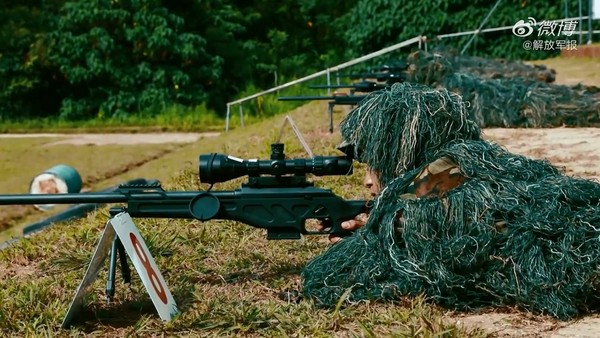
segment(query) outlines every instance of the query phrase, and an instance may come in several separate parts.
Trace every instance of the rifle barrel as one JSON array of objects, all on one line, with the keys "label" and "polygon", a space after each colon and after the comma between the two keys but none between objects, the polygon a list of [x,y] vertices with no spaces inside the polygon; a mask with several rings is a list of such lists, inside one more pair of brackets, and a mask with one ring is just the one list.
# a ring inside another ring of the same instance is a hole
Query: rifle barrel
[{"label": "rifle barrel", "polygon": [[362,79],[371,78],[375,78],[381,80],[388,79],[403,78],[404,76],[403,74],[397,73],[386,72],[382,72],[380,73],[357,73],[343,74],[339,74],[338,77],[348,77],[353,79],[357,79],[362,78]]},{"label": "rifle barrel", "polygon": [[303,100],[329,100],[335,104],[343,105],[344,104],[353,105],[357,104],[364,99],[367,95],[339,95],[337,96],[313,96],[291,97],[279,97],[278,99],[282,101]]},{"label": "rifle barrel", "polygon": [[91,203],[119,203],[127,201],[127,196],[119,193],[67,193],[63,194],[14,194],[0,195],[0,205],[23,205],[46,204],[68,204]]},{"label": "rifle barrel", "polygon": [[[136,192],[88,193],[76,193],[54,194],[14,194],[0,195],[0,205],[24,205],[47,204],[79,204],[96,203],[100,204],[111,203],[126,203],[130,200],[142,201],[143,200],[158,200],[162,199],[177,200],[189,200],[203,191],[187,191],[163,192],[147,191],[145,192]],[[220,192],[212,192],[213,194],[222,195]]]}]

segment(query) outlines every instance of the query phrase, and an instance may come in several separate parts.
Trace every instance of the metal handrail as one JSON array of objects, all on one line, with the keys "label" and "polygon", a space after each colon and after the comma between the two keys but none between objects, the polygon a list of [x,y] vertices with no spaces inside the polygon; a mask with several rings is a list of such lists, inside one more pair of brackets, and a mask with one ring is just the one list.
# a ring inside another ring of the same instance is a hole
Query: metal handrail
[{"label": "metal handrail", "polygon": [[[413,44],[418,42],[419,49],[423,48],[427,51],[427,42],[428,40],[426,36],[420,35],[399,43],[341,64],[284,84],[231,102],[227,103],[226,122],[225,132],[229,130],[230,115],[231,111],[231,105],[240,104],[240,117],[243,126],[243,112],[241,104],[246,101],[256,98],[263,95],[278,91],[282,89],[325,75],[327,76],[327,84],[330,85],[330,73],[333,71],[338,71],[342,69],[390,52]],[[513,29],[514,25],[491,28],[474,30],[445,34],[441,34],[434,37],[434,39],[439,40],[447,38],[468,35],[476,35],[483,33],[499,31]],[[577,17],[553,20],[547,20],[544,22],[558,22],[589,19],[589,16]],[[574,31],[573,34],[587,34],[587,31]],[[535,22],[534,25],[538,25],[545,21]],[[600,32],[600,31],[595,30],[590,33],[595,34]]]},{"label": "metal handrail", "polygon": [[[226,126],[226,132],[228,131],[229,127],[230,114],[232,105],[239,104],[266,94],[272,93],[287,87],[301,83],[327,74],[329,85],[329,74],[333,71],[337,71],[365,61],[384,54],[388,53],[397,49],[421,42],[426,37],[422,36],[417,36],[394,45],[349,61],[326,69],[304,77],[264,91],[227,103]],[[241,117],[243,118],[242,112],[240,112]]]}]

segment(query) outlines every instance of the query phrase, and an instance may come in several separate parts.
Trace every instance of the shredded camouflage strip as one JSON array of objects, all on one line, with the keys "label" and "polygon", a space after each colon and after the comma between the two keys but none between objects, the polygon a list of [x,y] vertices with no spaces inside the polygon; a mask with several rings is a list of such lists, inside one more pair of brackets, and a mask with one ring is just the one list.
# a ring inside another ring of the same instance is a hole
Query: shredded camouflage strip
[{"label": "shredded camouflage strip", "polygon": [[379,149],[383,151],[360,151],[360,162],[369,163],[372,168],[379,172],[380,180],[384,185],[400,173],[413,169],[422,161],[432,161],[430,149],[436,149],[454,139],[480,139],[480,130],[464,113],[465,107],[461,97],[446,90],[437,90],[418,84],[403,83],[402,85],[394,85],[385,90],[368,95],[357,108],[341,122],[340,131],[345,140],[355,145],[356,150]]},{"label": "shredded camouflage strip", "polygon": [[[545,78],[548,71],[514,62],[489,61],[485,66],[477,66],[477,58],[461,56],[452,56],[448,57],[444,54],[417,51],[408,56],[407,81],[435,87],[442,87],[461,95],[468,104],[469,117],[481,127],[519,127],[600,126],[600,89],[592,86],[586,87],[580,85],[571,87],[538,81]],[[492,75],[497,73],[504,73],[504,76]],[[495,73],[490,70],[497,66]]]},{"label": "shredded camouflage strip", "polygon": [[[343,136],[368,150],[362,160],[381,171],[387,184],[375,203],[366,225],[307,264],[302,273],[304,295],[324,306],[335,306],[342,297],[349,302],[365,300],[394,300],[401,296],[424,295],[437,304],[454,309],[471,309],[490,306],[517,306],[528,311],[548,314],[564,320],[598,308],[600,249],[600,184],[592,181],[570,177],[547,162],[512,154],[497,145],[481,139],[465,118],[466,113],[459,97],[444,90],[434,91],[427,87],[403,83],[392,86],[389,90],[373,93],[343,121],[341,131]],[[453,159],[467,178],[464,184],[452,190],[443,198],[424,198],[410,200],[399,198],[420,171],[432,160],[445,156]],[[444,116],[461,132],[444,128]]]},{"label": "shredded camouflage strip", "polygon": [[459,54],[457,51],[449,48],[439,49],[434,52],[441,55],[452,63],[454,69],[460,72],[476,75],[482,78],[492,79],[520,77],[550,83],[554,82],[556,78],[556,70],[550,69],[544,65],[530,65],[522,62],[496,58],[494,59]]}]

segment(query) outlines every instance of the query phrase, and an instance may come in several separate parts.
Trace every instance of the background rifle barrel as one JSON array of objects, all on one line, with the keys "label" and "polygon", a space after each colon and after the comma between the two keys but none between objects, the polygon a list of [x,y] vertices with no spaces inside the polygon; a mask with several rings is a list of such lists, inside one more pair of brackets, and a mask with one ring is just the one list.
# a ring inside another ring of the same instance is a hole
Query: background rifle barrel
[{"label": "background rifle barrel", "polygon": [[374,73],[356,73],[340,74],[337,76],[342,77],[357,77],[355,78],[362,77],[387,77],[395,75],[392,73],[380,72],[376,72]]},{"label": "background rifle barrel", "polygon": [[285,96],[283,97],[278,97],[279,102],[280,101],[288,101],[307,100],[335,100],[336,96]]},{"label": "background rifle barrel", "polygon": [[309,88],[315,89],[319,89],[336,88],[353,88],[356,86],[354,85],[345,85],[341,84],[343,85],[310,85]]},{"label": "background rifle barrel", "polygon": [[401,73],[381,72],[382,73],[378,73],[346,74],[340,74],[336,76],[341,77],[347,77],[352,79],[356,79],[363,78],[361,79],[371,78],[375,78],[379,80],[390,79],[400,79],[405,77],[406,76]]}]

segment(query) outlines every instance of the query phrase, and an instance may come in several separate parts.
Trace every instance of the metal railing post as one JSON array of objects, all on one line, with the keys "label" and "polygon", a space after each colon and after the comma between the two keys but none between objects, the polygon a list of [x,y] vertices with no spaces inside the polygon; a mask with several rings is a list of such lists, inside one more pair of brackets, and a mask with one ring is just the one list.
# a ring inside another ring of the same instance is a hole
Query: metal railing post
[{"label": "metal railing post", "polygon": [[327,91],[328,95],[330,95],[331,90],[330,86],[331,88],[331,85],[330,70],[331,69],[327,68],[326,79],[327,77],[327,88],[328,86]]},{"label": "metal railing post", "polygon": [[465,45],[459,54],[463,55],[464,53],[474,40],[476,37],[481,31],[483,27],[487,22],[502,0],[498,0],[490,11],[481,23],[479,27],[468,42]]},{"label": "metal railing post", "polygon": [[226,126],[225,131],[228,132],[229,128],[230,112],[231,108],[229,103],[227,103],[226,118]]}]

